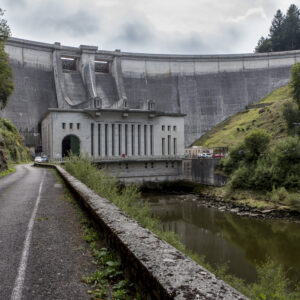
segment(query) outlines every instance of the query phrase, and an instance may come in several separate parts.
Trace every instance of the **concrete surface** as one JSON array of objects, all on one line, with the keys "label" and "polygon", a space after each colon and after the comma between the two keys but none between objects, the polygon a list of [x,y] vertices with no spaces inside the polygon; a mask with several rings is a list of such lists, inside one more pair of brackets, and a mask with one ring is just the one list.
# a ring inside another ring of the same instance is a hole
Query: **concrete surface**
[{"label": "concrete surface", "polygon": [[[81,282],[81,277],[92,273],[95,269],[91,259],[79,246],[86,247],[83,239],[79,221],[75,210],[72,205],[63,199],[63,187],[57,180],[53,172],[48,169],[35,168],[29,165],[21,165],[16,167],[17,171],[13,174],[0,178],[0,295],[0,299],[21,299],[25,300],[40,299],[58,300],[67,299],[91,299],[87,293],[88,286]],[[45,173],[45,178],[41,191],[40,201],[34,221],[31,239],[29,246],[28,259],[25,265],[25,279],[21,286],[22,298],[15,297],[11,298],[21,260],[21,256],[24,250],[25,237],[39,191],[39,187]]]}]

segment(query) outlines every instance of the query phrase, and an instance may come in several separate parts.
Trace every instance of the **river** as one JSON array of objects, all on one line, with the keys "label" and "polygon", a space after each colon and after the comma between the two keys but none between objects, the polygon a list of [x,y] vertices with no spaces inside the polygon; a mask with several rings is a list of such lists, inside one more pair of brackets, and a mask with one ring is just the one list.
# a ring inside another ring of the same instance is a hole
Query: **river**
[{"label": "river", "polygon": [[256,278],[256,265],[265,261],[266,257],[270,257],[275,262],[282,265],[288,272],[289,277],[293,280],[300,281],[300,224],[280,220],[262,219],[258,219],[247,217],[241,217],[228,212],[222,212],[214,208],[208,208],[200,205],[197,201],[197,196],[188,194],[188,195],[144,194],[144,199],[148,200],[152,214],[157,217],[162,221],[163,230],[171,230],[178,234],[183,244],[189,249],[201,255],[204,255],[207,261],[214,266],[227,263],[229,268],[229,272],[252,283]]}]

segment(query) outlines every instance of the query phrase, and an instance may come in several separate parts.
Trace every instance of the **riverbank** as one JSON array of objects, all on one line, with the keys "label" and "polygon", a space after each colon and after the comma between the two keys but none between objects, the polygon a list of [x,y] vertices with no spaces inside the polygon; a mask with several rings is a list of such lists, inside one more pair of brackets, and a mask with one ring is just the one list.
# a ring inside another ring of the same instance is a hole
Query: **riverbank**
[{"label": "riverbank", "polygon": [[266,219],[265,218],[286,220],[296,222],[300,222],[300,212],[284,203],[270,201],[265,193],[254,191],[241,190],[229,191],[227,187],[218,187],[206,186],[187,181],[179,181],[175,182],[169,182],[146,185],[140,188],[143,193],[156,193],[154,192],[170,194],[191,194],[195,195],[194,201],[196,201],[201,205],[207,207],[212,207],[224,212],[225,211],[241,216]]},{"label": "riverbank", "polygon": [[[264,195],[249,191],[245,191],[235,192],[229,196],[223,196],[224,192],[224,188],[209,188],[203,190],[198,196],[197,202],[206,207],[212,207],[216,208],[221,211],[227,211],[235,214],[239,216],[243,216],[256,218],[260,218],[281,219],[300,223],[300,212],[287,206],[283,204],[274,203],[263,199]],[[252,197],[256,194],[256,198]]]}]

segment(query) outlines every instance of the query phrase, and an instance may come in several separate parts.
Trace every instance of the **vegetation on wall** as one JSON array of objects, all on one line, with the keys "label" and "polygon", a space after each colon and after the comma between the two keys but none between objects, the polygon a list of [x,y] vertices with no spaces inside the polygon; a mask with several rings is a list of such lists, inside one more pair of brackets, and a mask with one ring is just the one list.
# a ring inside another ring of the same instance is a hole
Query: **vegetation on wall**
[{"label": "vegetation on wall", "polygon": [[284,51],[300,49],[300,15],[299,8],[295,4],[291,4],[287,11],[286,16],[278,9],[274,17],[270,28],[268,37],[261,37],[255,49],[255,52],[267,52]]},{"label": "vegetation on wall", "polygon": [[23,137],[19,133],[17,129],[12,122],[6,119],[0,118],[0,150],[4,155],[6,160],[10,163],[19,163],[31,160],[31,156],[29,151],[24,145]]},{"label": "vegetation on wall", "polygon": [[4,49],[4,46],[5,42],[10,35],[10,29],[8,25],[6,20],[3,18],[4,12],[0,7],[0,109],[2,109],[7,105],[8,99],[12,92],[14,87],[13,82],[13,78],[12,71],[9,64],[9,59]]}]

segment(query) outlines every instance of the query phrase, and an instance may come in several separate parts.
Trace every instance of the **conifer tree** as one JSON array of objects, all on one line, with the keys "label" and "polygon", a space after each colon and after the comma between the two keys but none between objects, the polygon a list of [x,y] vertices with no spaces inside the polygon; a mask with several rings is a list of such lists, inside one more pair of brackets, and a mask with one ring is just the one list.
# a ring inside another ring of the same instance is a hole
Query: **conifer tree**
[{"label": "conifer tree", "polygon": [[[284,16],[281,11],[282,10],[277,10],[277,11],[272,22],[272,24],[270,28],[270,42],[272,50],[271,51],[280,51],[282,47],[283,34]],[[265,51],[268,52],[270,52],[269,51]]]},{"label": "conifer tree", "polygon": [[278,9],[272,21],[272,24],[270,28],[269,34],[267,38],[261,37],[255,49],[255,52],[261,52],[284,51],[300,49],[300,12],[298,8],[295,4],[291,4],[287,11],[286,16]]}]

